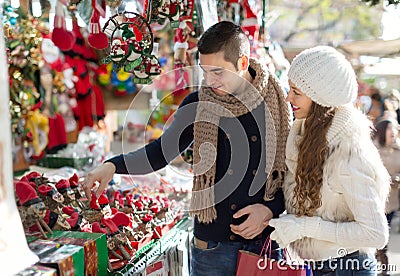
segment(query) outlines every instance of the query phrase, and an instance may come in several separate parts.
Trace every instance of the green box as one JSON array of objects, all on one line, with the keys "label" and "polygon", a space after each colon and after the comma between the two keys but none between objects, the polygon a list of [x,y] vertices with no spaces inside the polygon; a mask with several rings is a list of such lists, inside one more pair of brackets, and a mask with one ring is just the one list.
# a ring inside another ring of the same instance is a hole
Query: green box
[{"label": "green box", "polygon": [[93,276],[98,275],[98,254],[95,240],[77,238],[69,237],[61,237],[57,238],[52,238],[51,241],[58,243],[65,244],[69,244],[83,246],[84,248],[85,271],[85,276]]},{"label": "green box", "polygon": [[56,269],[49,267],[38,265],[34,265],[30,267],[29,267],[15,275],[16,276],[57,276],[57,273]]},{"label": "green box", "polygon": [[40,264],[46,266],[56,268],[58,271],[58,275],[63,276],[67,276],[71,275],[78,276],[84,276],[84,269],[85,265],[84,260],[84,250],[82,246],[72,245],[66,244],[68,245],[64,245],[49,255],[44,258],[40,260]]},{"label": "green box", "polygon": [[63,238],[74,238],[81,239],[94,240],[96,244],[97,253],[98,269],[98,275],[107,275],[108,261],[108,252],[106,236],[105,234],[97,233],[80,232],[70,231],[53,231],[53,234],[47,234],[48,238],[52,239]]},{"label": "green box", "polygon": [[63,157],[55,155],[47,155],[41,159],[37,162],[38,165],[49,168],[60,168],[65,166],[72,167],[78,169],[82,169],[85,165],[90,163],[92,160],[92,158],[88,157],[75,158],[71,157]]}]

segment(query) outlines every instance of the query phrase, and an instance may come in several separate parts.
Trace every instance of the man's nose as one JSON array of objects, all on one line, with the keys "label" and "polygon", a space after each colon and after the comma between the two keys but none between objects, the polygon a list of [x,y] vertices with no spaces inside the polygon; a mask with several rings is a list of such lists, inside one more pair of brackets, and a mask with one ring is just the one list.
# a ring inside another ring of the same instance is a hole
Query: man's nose
[{"label": "man's nose", "polygon": [[214,85],[216,80],[212,75],[213,74],[211,74],[204,73],[204,78],[208,86],[212,86]]}]

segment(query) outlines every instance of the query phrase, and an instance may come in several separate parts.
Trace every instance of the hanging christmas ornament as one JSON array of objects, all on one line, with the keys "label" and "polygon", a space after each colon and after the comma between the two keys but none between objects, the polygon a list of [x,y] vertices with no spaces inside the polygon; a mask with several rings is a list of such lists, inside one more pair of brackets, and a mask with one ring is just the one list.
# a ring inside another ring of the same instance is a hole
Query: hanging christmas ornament
[{"label": "hanging christmas ornament", "polygon": [[117,14],[111,17],[104,25],[103,32],[111,38],[110,55],[103,60],[104,63],[108,63],[112,62],[117,73],[122,67],[125,72],[132,73],[134,82],[144,84],[151,82],[151,77],[161,73],[160,66],[157,58],[153,53],[153,34],[149,24],[144,17],[136,13],[130,12],[124,12],[121,14]]},{"label": "hanging christmas ornament", "polygon": [[152,23],[157,23],[163,25],[166,19],[169,19],[172,28],[178,28],[180,20],[191,18],[193,12],[194,4],[194,0],[150,0],[145,2],[144,9],[149,16],[148,20]]},{"label": "hanging christmas ornament", "polygon": [[101,30],[99,22],[100,18],[100,13],[95,9],[94,8],[92,16],[90,20],[89,28],[88,41],[89,45],[98,50],[104,49],[108,47],[108,42],[109,44],[108,38]]},{"label": "hanging christmas ornament", "polygon": [[52,40],[57,47],[64,51],[66,51],[71,50],[75,43],[75,36],[73,32],[69,31],[66,28],[65,13],[62,2],[61,1],[57,1],[56,8],[55,7],[54,27],[52,35]]},{"label": "hanging christmas ornament", "polygon": [[245,16],[241,23],[242,28],[245,33],[249,38],[252,41],[258,41],[258,37],[260,25],[258,23],[257,17],[256,13],[254,13],[248,2],[248,0],[244,0],[242,4],[244,9],[245,15]]}]

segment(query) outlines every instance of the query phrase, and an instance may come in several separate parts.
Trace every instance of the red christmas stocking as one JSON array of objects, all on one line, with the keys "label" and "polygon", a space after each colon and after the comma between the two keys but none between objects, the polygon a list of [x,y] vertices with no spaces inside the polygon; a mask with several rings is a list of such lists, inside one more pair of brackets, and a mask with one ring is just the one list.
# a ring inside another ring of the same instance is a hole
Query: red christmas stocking
[{"label": "red christmas stocking", "polygon": [[60,1],[57,1],[56,8],[55,7],[54,27],[52,35],[52,40],[57,47],[64,51],[66,51],[70,50],[73,46],[75,42],[75,35],[71,32],[66,29],[66,26],[65,15],[63,7]]},{"label": "red christmas stocking", "polygon": [[90,21],[89,30],[88,41],[89,45],[94,48],[99,50],[107,48],[109,43],[108,38],[101,30],[99,22],[100,17],[100,13],[95,9],[94,8]]}]

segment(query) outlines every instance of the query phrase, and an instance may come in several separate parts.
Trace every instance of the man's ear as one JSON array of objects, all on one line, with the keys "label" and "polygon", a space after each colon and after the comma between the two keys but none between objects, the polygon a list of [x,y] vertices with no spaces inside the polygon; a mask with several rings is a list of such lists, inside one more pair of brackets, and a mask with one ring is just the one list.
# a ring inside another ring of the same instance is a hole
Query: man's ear
[{"label": "man's ear", "polygon": [[249,56],[244,54],[242,54],[239,58],[237,62],[237,66],[238,70],[243,71],[247,70],[249,65]]}]

